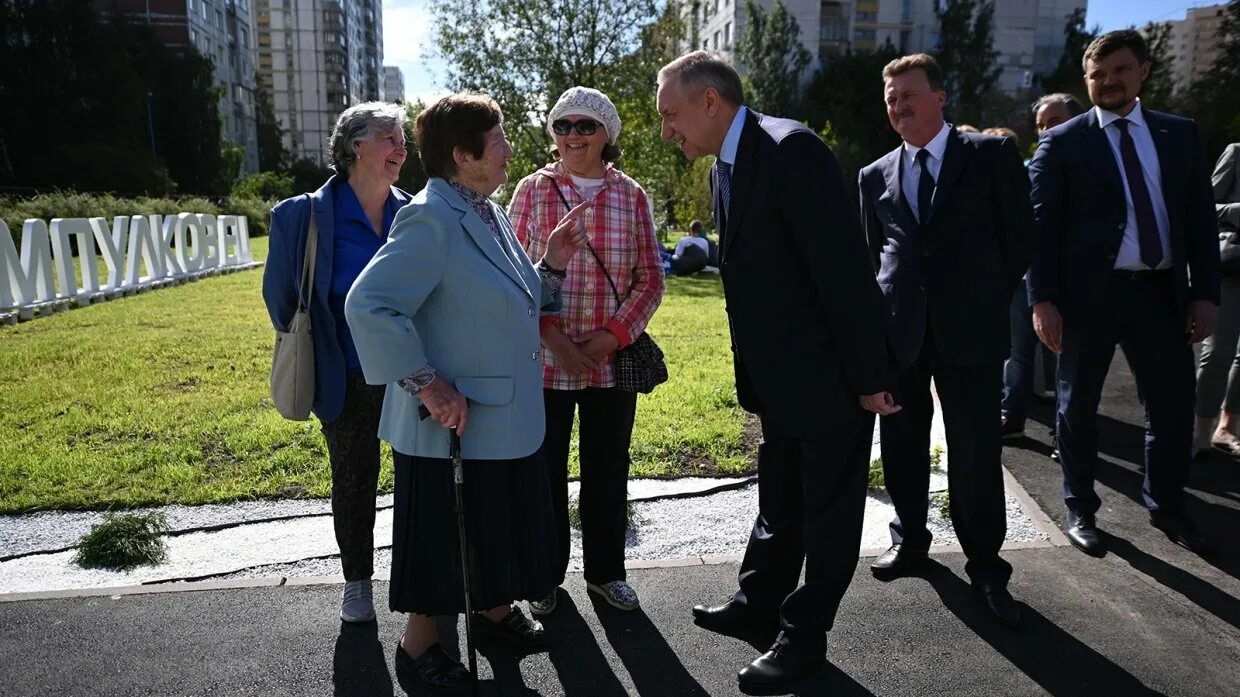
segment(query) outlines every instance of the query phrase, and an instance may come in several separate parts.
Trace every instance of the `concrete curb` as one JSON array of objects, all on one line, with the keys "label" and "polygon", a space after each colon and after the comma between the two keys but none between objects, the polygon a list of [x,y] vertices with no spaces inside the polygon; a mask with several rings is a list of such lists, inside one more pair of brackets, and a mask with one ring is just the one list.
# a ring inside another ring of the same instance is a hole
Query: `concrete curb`
[{"label": "concrete curb", "polygon": [[[296,577],[273,576],[247,579],[194,581],[190,582],[166,582],[115,587],[72,589],[20,593],[0,594],[0,603],[76,598],[135,595],[160,593],[238,590],[284,586],[293,587],[343,584],[342,579],[336,576],[318,576]],[[1001,548],[1005,551],[1049,548],[1069,545],[1066,538],[1005,467],[1003,473],[1006,490],[1017,498],[1025,512],[1038,528],[1048,535],[1048,541],[1006,542]],[[741,555],[704,555],[672,559],[627,561],[624,567],[629,570],[660,569],[741,563]],[[931,546],[930,554],[955,554],[963,551],[958,544]],[[873,558],[886,551],[886,547],[860,549],[858,558]],[[380,581],[390,581],[390,573],[377,573],[373,579]],[[570,573],[580,573],[580,569],[570,568]]]}]

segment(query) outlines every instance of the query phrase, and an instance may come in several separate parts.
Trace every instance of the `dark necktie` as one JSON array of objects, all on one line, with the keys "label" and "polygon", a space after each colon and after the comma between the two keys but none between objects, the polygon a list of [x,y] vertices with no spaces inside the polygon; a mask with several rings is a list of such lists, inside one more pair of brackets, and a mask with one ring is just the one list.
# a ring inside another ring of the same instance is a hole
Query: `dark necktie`
[{"label": "dark necktie", "polygon": [[919,221],[923,226],[928,219],[931,210],[936,183],[928,168],[929,151],[923,148],[916,153],[915,158],[920,168],[920,173],[917,196]]},{"label": "dark necktie", "polygon": [[720,202],[722,209],[719,218],[721,227],[726,226],[727,217],[730,205],[731,187],[731,175],[732,165],[719,159],[716,164],[717,170],[717,183],[720,194]]},{"label": "dark necktie", "polygon": [[1134,141],[1128,129],[1130,122],[1122,118],[1114,122],[1120,133],[1120,149],[1122,162],[1132,199],[1137,224],[1140,255],[1142,262],[1151,269],[1156,268],[1163,259],[1162,246],[1158,230],[1157,220]]}]

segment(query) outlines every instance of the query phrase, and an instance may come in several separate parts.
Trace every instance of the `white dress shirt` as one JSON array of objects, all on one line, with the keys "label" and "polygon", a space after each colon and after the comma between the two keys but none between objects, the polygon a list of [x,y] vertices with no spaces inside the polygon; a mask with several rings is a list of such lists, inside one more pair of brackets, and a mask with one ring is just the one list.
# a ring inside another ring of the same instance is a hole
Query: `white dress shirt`
[{"label": "white dress shirt", "polygon": [[1160,163],[1152,135],[1144,117],[1142,107],[1139,101],[1127,117],[1094,106],[1099,123],[1107,137],[1123,183],[1127,209],[1127,220],[1122,242],[1114,265],[1114,269],[1133,270],[1149,269],[1141,259],[1136,213],[1120,147],[1120,129],[1113,123],[1121,118],[1127,118],[1129,122],[1128,131],[1131,135],[1140,161],[1144,179],[1151,199],[1163,252],[1163,258],[1157,269],[1171,269],[1171,252],[1169,234],[1169,219],[1163,194]]},{"label": "white dress shirt", "polygon": [[915,218],[921,220],[918,201],[919,185],[921,174],[921,168],[916,159],[917,153],[924,148],[929,154],[925,163],[937,186],[951,126],[944,122],[938,134],[923,148],[903,142],[902,188],[904,196]]},{"label": "white dress shirt", "polygon": [[723,141],[718,159],[732,166],[732,176],[734,181],[736,172],[735,168],[737,151],[747,112],[747,107],[741,106],[738,110],[733,119]]}]

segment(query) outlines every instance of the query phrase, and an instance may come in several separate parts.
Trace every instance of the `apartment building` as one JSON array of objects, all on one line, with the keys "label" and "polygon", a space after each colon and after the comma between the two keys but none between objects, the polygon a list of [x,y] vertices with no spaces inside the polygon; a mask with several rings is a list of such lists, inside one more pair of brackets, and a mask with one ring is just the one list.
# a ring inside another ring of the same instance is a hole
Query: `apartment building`
[{"label": "apartment building", "polygon": [[1226,3],[1188,9],[1185,19],[1170,21],[1173,59],[1172,69],[1174,74],[1174,83],[1177,90],[1185,89],[1205,74],[1213,65],[1218,56],[1219,50],[1218,32],[1226,12]]},{"label": "apartment building", "polygon": [[[801,42],[814,58],[806,72],[806,80],[829,57],[855,51],[872,51],[889,44],[902,53],[933,50],[938,44],[937,0],[783,0],[784,7],[796,18],[801,30]],[[1072,10],[1086,7],[1087,0],[994,0],[994,45],[999,52],[1000,89],[1013,94],[1030,87],[1036,74],[1052,72],[1063,50],[1063,28]],[[735,60],[734,45],[746,26],[745,0],[694,0],[685,3],[684,10],[690,28],[689,43],[694,47],[716,52],[729,60]],[[757,4],[769,11],[775,0],[757,0]]]},{"label": "apartment building", "polygon": [[399,67],[393,66],[383,66],[383,94],[382,99],[387,102],[398,103],[405,101],[404,88],[404,77],[402,72]]},{"label": "apartment building", "polygon": [[336,119],[343,110],[354,104],[382,99],[382,0],[253,0],[257,41],[259,85],[271,94],[275,116],[284,131],[285,145],[294,159],[308,158],[322,165],[326,164],[326,145]]},{"label": "apartment building", "polygon": [[114,2],[98,2],[100,8],[110,10],[114,7],[137,21],[149,24],[157,40],[171,47],[193,47],[204,57],[212,60],[214,82],[220,89],[219,113],[222,120],[222,137],[245,150],[242,174],[258,172],[258,156],[254,98],[255,80],[255,57],[253,17],[249,0],[118,0]]}]

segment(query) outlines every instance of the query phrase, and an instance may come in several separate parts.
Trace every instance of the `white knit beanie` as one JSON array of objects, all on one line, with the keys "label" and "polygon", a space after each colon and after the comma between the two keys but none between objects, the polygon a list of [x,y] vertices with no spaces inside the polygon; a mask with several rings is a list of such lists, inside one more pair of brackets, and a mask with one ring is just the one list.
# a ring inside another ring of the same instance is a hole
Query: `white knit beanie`
[{"label": "white knit beanie", "polygon": [[554,137],[551,124],[562,117],[570,115],[588,116],[603,124],[610,144],[615,145],[621,129],[621,120],[615,106],[607,96],[600,91],[590,88],[578,86],[569,89],[561,95],[549,114],[546,131]]}]

